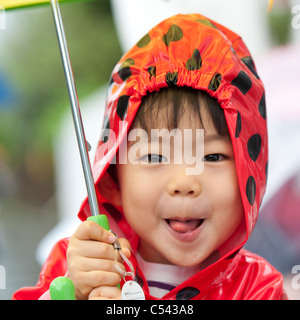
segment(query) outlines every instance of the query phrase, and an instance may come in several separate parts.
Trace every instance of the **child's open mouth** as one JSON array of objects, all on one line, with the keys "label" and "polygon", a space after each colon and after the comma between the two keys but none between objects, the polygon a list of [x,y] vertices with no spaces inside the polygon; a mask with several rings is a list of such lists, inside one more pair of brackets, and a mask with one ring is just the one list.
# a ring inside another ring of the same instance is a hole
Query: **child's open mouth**
[{"label": "child's open mouth", "polygon": [[180,233],[184,233],[195,230],[197,228],[202,224],[203,220],[204,219],[191,219],[182,221],[174,219],[167,219],[167,221],[171,228],[175,231]]},{"label": "child's open mouth", "polygon": [[193,235],[204,221],[204,219],[192,219],[184,220],[170,219],[166,219],[167,224],[171,230],[178,234],[179,237],[185,236],[188,238],[193,238],[192,234]]}]

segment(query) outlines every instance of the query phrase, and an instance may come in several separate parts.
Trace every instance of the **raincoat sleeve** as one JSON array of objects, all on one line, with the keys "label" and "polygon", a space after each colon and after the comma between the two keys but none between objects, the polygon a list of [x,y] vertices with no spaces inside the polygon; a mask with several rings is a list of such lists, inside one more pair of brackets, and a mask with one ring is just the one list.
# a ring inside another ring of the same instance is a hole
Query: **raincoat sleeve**
[{"label": "raincoat sleeve", "polygon": [[12,299],[15,300],[37,300],[48,290],[52,280],[59,276],[64,276],[67,272],[67,266],[66,253],[69,242],[69,238],[60,240],[56,243],[44,264],[41,270],[38,282],[34,287],[25,287],[20,289],[13,294]]}]

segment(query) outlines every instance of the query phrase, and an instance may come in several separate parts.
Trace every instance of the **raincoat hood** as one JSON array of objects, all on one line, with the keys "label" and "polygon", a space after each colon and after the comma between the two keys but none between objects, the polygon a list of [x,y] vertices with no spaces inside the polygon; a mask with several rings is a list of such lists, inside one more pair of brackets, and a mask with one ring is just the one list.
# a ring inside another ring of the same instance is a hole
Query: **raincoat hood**
[{"label": "raincoat hood", "polygon": [[[163,21],[151,30],[130,50],[124,55],[113,70],[108,91],[103,127],[94,162],[93,171],[96,187],[99,198],[100,210],[105,208],[110,218],[116,222],[135,250],[138,245],[138,239],[126,221],[121,208],[116,208],[111,204],[109,199],[100,194],[99,187],[100,181],[107,172],[108,165],[114,160],[119,147],[132,123],[141,103],[143,97],[149,92],[157,91],[164,87],[185,86],[205,91],[217,100],[224,112],[234,151],[236,167],[245,216],[245,224],[215,255],[214,260],[234,252],[245,243],[254,226],[257,219],[258,211],[266,187],[268,156],[265,97],[263,84],[258,75],[252,58],[241,37],[217,23],[199,14],[183,15],[179,14]],[[83,220],[91,214],[86,200],[79,213],[79,217]]]}]

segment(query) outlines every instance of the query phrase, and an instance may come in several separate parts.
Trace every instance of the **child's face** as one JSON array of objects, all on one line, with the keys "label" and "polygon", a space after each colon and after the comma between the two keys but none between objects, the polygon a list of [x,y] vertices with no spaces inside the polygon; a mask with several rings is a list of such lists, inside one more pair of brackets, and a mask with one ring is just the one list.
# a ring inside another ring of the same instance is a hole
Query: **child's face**
[{"label": "child's face", "polygon": [[[203,111],[202,120],[205,129],[204,140],[204,170],[200,174],[186,175],[187,163],[174,164],[171,155],[170,164],[164,164],[165,159],[159,141],[152,142],[152,146],[158,150],[152,158],[156,163],[148,164],[147,159],[149,142],[144,142],[145,148],[141,145],[146,151],[137,155],[140,160],[136,165],[130,161],[125,164],[117,164],[117,173],[121,194],[121,201],[125,216],[132,228],[140,236],[139,252],[145,260],[158,263],[169,263],[184,266],[198,265],[231,236],[243,219],[243,208],[237,178],[234,156],[231,142],[219,136],[208,114]],[[178,126],[184,137],[184,129],[196,129],[200,127],[196,120],[189,121],[183,117]],[[193,138],[193,145],[194,151],[196,142]]]}]

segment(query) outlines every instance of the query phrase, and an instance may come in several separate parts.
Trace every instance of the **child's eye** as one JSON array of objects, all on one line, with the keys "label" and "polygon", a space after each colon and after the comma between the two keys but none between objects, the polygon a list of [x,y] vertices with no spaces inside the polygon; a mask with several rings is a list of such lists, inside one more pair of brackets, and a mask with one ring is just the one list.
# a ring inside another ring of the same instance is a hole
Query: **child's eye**
[{"label": "child's eye", "polygon": [[150,154],[146,155],[141,158],[142,162],[146,162],[150,164],[155,164],[165,162],[167,161],[166,157],[163,156],[158,154]]},{"label": "child's eye", "polygon": [[225,159],[226,157],[224,155],[220,154],[210,154],[203,157],[204,161],[209,162],[217,162]]}]

